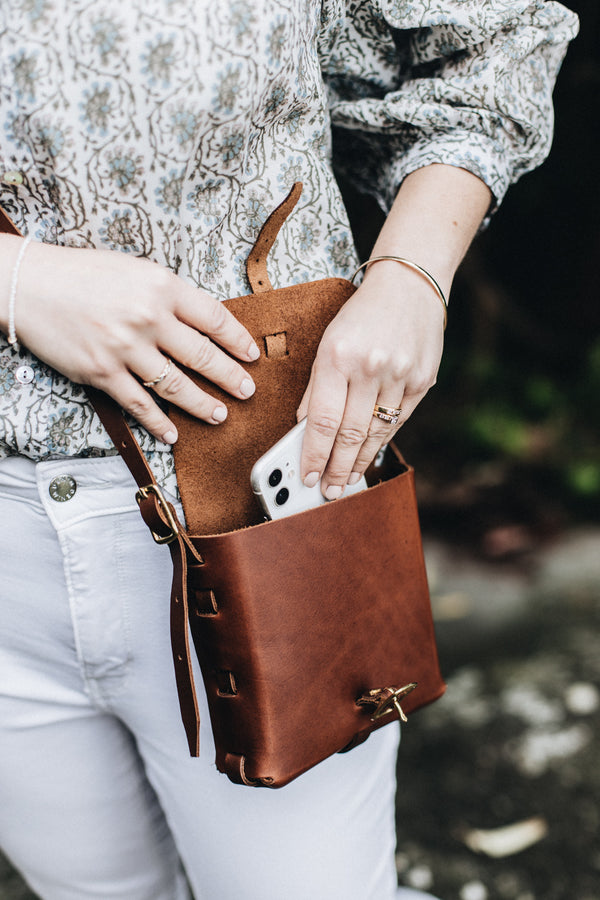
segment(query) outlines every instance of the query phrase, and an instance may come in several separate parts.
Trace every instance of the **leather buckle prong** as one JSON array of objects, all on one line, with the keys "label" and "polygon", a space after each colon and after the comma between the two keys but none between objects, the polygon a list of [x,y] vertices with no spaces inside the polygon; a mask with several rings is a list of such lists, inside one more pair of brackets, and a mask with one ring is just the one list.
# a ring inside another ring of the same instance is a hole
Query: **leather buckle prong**
[{"label": "leather buckle prong", "polygon": [[135,494],[136,500],[139,505],[152,494],[155,496],[159,507],[166,519],[166,523],[170,529],[170,534],[162,535],[151,529],[151,533],[153,538],[157,544],[168,544],[177,539],[179,532],[179,526],[169,504],[166,500],[160,488],[157,484],[150,484],[140,488]]}]

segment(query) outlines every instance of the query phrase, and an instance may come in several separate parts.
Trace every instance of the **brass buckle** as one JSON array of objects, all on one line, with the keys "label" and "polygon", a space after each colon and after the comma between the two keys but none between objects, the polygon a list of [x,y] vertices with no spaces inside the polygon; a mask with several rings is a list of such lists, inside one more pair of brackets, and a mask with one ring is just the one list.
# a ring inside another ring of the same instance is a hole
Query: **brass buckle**
[{"label": "brass buckle", "polygon": [[160,488],[157,484],[150,484],[140,488],[135,495],[137,503],[141,506],[142,501],[147,499],[151,493],[156,497],[159,506],[164,514],[171,532],[163,536],[151,529],[151,533],[153,538],[157,544],[168,544],[177,539],[179,533],[179,529],[177,521],[173,513]]},{"label": "brass buckle", "polygon": [[365,699],[369,698],[372,702],[378,704],[371,717],[372,721],[376,721],[387,715],[395,710],[398,714],[402,722],[406,723],[408,720],[400,704],[400,699],[410,693],[417,687],[417,683],[413,682],[399,688],[385,688],[370,690],[367,695],[364,695]]}]

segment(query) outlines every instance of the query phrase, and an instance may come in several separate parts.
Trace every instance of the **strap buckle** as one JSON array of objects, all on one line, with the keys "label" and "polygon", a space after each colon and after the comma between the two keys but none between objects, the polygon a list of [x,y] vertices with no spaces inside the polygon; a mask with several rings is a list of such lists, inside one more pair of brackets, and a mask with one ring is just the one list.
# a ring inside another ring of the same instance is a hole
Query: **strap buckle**
[{"label": "strap buckle", "polygon": [[135,496],[139,506],[152,494],[157,498],[158,506],[163,513],[166,519],[166,523],[170,529],[170,533],[165,535],[160,535],[151,528],[151,533],[153,538],[157,544],[167,544],[171,543],[177,539],[179,534],[179,524],[171,509],[170,505],[166,500],[160,488],[157,484],[150,484],[146,486],[140,487]]}]

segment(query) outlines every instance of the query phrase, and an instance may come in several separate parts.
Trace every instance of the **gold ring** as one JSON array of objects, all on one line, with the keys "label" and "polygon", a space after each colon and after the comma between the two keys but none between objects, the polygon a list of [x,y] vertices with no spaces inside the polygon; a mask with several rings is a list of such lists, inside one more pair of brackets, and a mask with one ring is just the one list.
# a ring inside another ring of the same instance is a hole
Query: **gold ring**
[{"label": "gold ring", "polygon": [[376,404],[373,411],[373,416],[378,418],[393,425],[398,423],[401,410],[400,406],[397,408],[387,407]]},{"label": "gold ring", "polygon": [[168,357],[166,363],[162,371],[158,377],[152,380],[142,382],[143,386],[149,388],[154,387],[162,382],[166,378],[170,371],[172,366],[172,361]]}]

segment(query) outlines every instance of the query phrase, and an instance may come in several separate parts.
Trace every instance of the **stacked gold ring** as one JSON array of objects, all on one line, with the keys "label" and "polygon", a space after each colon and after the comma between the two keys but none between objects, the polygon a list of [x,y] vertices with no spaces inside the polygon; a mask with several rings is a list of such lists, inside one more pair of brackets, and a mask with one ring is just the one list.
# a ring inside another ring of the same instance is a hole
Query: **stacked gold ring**
[{"label": "stacked gold ring", "polygon": [[394,425],[398,424],[401,408],[386,407],[378,404],[376,404],[373,411],[373,416]]}]

